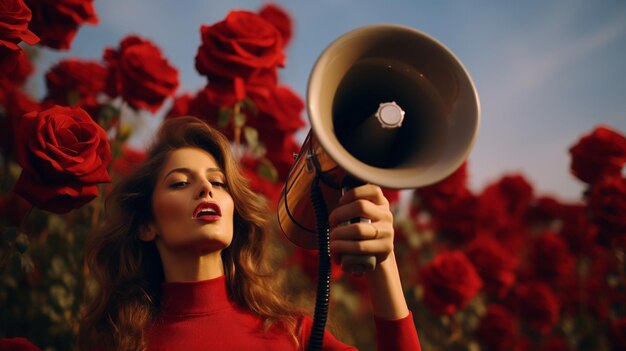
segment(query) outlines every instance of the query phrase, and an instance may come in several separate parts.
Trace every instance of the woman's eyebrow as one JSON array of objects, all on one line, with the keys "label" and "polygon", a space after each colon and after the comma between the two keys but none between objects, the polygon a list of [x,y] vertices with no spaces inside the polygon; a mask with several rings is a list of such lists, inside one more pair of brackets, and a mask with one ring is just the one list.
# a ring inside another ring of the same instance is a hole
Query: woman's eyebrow
[{"label": "woman's eyebrow", "polygon": [[[163,179],[167,179],[172,173],[183,173],[188,175],[193,173],[192,170],[186,167],[179,167],[171,170],[165,175]],[[206,169],[206,173],[215,173],[215,172],[224,174],[221,168],[213,167]]]}]

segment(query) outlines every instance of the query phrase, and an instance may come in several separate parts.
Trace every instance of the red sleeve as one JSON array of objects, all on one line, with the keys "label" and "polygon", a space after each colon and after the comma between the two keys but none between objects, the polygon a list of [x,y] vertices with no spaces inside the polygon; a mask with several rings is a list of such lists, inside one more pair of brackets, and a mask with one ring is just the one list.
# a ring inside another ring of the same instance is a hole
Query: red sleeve
[{"label": "red sleeve", "polygon": [[[404,318],[396,320],[390,320],[374,317],[377,336],[377,351],[421,351],[419,340],[411,311],[408,316]],[[332,334],[325,330],[322,350],[327,351],[356,351],[357,349],[341,342],[336,339]],[[302,319],[302,327],[300,337],[300,342],[301,350],[306,350],[311,332],[313,321],[309,316]]]},{"label": "red sleeve", "polygon": [[421,347],[419,341],[415,325],[413,321],[413,317],[410,311],[408,316],[404,318],[396,320],[386,320],[381,318],[375,317],[375,324],[377,336],[377,351],[421,351]]}]

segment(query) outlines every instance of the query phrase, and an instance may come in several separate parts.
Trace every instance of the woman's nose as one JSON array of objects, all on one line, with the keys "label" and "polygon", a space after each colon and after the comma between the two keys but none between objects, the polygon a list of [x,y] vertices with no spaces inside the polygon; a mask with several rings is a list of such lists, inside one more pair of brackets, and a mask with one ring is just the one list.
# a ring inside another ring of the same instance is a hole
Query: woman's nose
[{"label": "woman's nose", "polygon": [[197,197],[200,199],[207,196],[208,194],[208,197],[212,198],[212,183],[207,180],[202,180],[200,186],[200,187],[197,193]]}]

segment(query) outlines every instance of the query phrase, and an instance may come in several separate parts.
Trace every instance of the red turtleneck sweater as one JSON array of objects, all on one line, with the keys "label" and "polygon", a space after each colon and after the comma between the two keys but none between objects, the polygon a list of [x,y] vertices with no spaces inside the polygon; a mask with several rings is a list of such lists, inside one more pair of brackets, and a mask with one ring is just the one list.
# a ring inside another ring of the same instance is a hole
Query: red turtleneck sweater
[{"label": "red turtleneck sweater", "polygon": [[[162,309],[149,331],[148,351],[165,350],[295,350],[295,345],[288,335],[278,332],[263,333],[263,319],[237,307],[228,297],[226,287],[225,276],[209,280],[193,282],[164,283],[163,288]],[[391,321],[375,318],[378,344],[378,350],[421,350],[411,314],[403,319]],[[335,339],[329,332],[325,332],[323,350],[355,350],[354,348]],[[305,317],[302,321],[302,333],[300,337],[300,349],[304,350],[307,344],[312,325],[312,318]]]}]

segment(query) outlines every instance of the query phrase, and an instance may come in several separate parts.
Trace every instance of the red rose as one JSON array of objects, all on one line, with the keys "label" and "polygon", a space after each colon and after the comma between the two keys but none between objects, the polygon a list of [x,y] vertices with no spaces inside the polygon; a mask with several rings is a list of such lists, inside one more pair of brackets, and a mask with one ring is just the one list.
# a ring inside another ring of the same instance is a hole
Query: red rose
[{"label": "red rose", "polygon": [[[23,60],[26,55],[17,44],[23,41],[28,44],[33,45],[39,41],[38,37],[27,28],[32,17],[32,13],[22,0],[15,0],[13,1],[4,1],[0,2],[0,77],[6,78],[12,75],[19,60]],[[13,82],[16,84],[22,84],[17,82]]]},{"label": "red rose", "polygon": [[22,86],[26,80],[34,71],[34,67],[28,55],[21,51],[16,51],[17,55],[14,57],[9,69],[4,69],[0,68],[0,75],[1,79],[5,79],[9,81],[13,86],[18,87]]},{"label": "red rose", "polygon": [[515,297],[517,304],[518,313],[523,321],[533,330],[543,335],[549,334],[559,321],[559,302],[551,288],[544,283],[537,282],[524,284],[518,287],[515,293]]},{"label": "red rose", "polygon": [[[289,259],[289,263],[298,267],[303,270],[305,274],[311,281],[316,282],[318,278],[318,250],[308,250],[296,246],[293,251],[292,257]],[[343,271],[340,265],[331,260],[331,279],[334,281],[338,280],[343,277]]]},{"label": "red rose", "polygon": [[250,157],[244,156],[241,161],[242,173],[249,183],[252,190],[262,195],[269,200],[270,205],[275,209],[281,192],[282,184],[278,179],[273,179],[278,175],[274,175],[275,171],[272,171],[272,165],[265,163],[261,160]]},{"label": "red rose", "polygon": [[[245,83],[244,91],[245,95],[250,96],[253,100],[268,99],[274,90],[275,90],[278,83],[278,72],[276,66],[268,69],[261,69],[254,72]],[[237,98],[241,99],[244,97],[239,97]]]},{"label": "red rose", "polygon": [[520,222],[526,214],[533,198],[533,188],[523,176],[518,174],[506,175],[496,182],[486,187],[480,196],[478,206],[478,217],[484,227],[493,230],[510,227]]},{"label": "red rose", "polygon": [[435,215],[439,214],[448,210],[448,208],[464,200],[469,195],[469,191],[466,186],[467,182],[467,162],[464,162],[457,170],[444,179],[434,184],[419,188],[415,192],[419,199],[421,206]]},{"label": "red rose", "polygon": [[[193,95],[189,93],[185,93],[175,97],[173,100],[172,105],[166,114],[164,118],[166,119],[178,117],[185,116],[189,115],[189,106],[192,99],[193,99]],[[200,116],[195,116],[198,117]]]},{"label": "red rose", "polygon": [[117,50],[106,48],[104,58],[109,65],[109,79],[106,93],[113,97],[120,95],[132,107],[136,109],[146,109],[155,113],[161,106],[166,98],[174,94],[179,85],[178,72],[163,56],[159,48],[149,41],[136,36],[129,36],[122,40]]},{"label": "red rose", "polygon": [[626,317],[622,317],[612,321],[610,325],[610,332],[611,350],[622,350],[626,349]]},{"label": "red rose", "polygon": [[547,230],[532,243],[532,247],[529,259],[533,269],[534,276],[540,278],[553,286],[562,284],[574,274],[575,259],[570,252],[564,239],[561,235]]},{"label": "red rose", "polygon": [[19,194],[36,207],[55,213],[65,213],[75,208],[79,208],[97,196],[98,190],[97,184],[111,181],[107,172],[107,167],[111,159],[111,153],[106,133],[83,109],[55,106],[40,112],[32,112],[15,121],[15,135],[17,160],[23,169],[14,189]]},{"label": "red rose", "polygon": [[588,215],[587,210],[584,205],[569,205],[563,206],[562,215],[562,226],[560,232],[565,239],[571,252],[575,254],[590,253],[594,248],[596,244],[596,239],[598,232],[598,228],[596,224],[591,221]]},{"label": "red rose", "polygon": [[266,157],[267,157],[278,171],[280,181],[284,181],[289,173],[290,169],[294,162],[294,153],[299,153],[301,146],[295,139],[293,134],[272,130],[264,130],[259,133],[262,141],[265,145],[267,149]]},{"label": "red rose", "polygon": [[274,4],[266,4],[259,10],[259,15],[271,23],[277,28],[281,35],[283,43],[283,47],[286,47],[289,43],[292,36],[292,21],[290,15],[282,8]]},{"label": "red rose", "polygon": [[433,224],[440,234],[452,244],[457,245],[463,245],[469,242],[475,238],[479,231],[478,221],[476,220],[477,198],[473,195],[468,193],[465,197],[456,201],[448,206],[446,210],[433,217]]},{"label": "red rose", "polygon": [[235,88],[233,82],[225,80],[220,80],[207,85],[200,91],[198,93],[190,106],[191,111],[200,114],[208,120],[218,121],[220,109],[228,108],[232,109],[238,99],[237,93]]},{"label": "red rose", "polygon": [[492,238],[487,236],[480,236],[469,244],[466,253],[467,256],[474,265],[477,271],[484,283],[485,291],[489,294],[498,298],[503,298],[509,291],[515,282],[516,278],[515,270],[517,265],[517,261],[512,253],[505,249],[499,242]]},{"label": "red rose", "polygon": [[395,207],[398,203],[400,198],[400,190],[382,188],[382,190],[383,194],[388,201],[391,207]]},{"label": "red rose", "polygon": [[3,219],[0,223],[4,223],[8,224],[12,226],[19,227],[22,223],[22,221],[30,208],[31,208],[30,204],[26,202],[23,198],[19,197],[14,191],[9,193],[0,195],[0,214]]},{"label": "red rose", "polygon": [[268,129],[277,129],[286,133],[294,133],[299,129],[304,127],[306,124],[301,115],[304,109],[304,103],[300,97],[288,87],[284,86],[279,86],[269,91],[269,96],[251,95],[252,99],[255,103],[259,111],[258,115],[248,119],[248,124],[258,130],[261,135]]},{"label": "red rose", "polygon": [[[613,284],[608,277],[614,274],[615,270],[615,262],[613,257],[608,248],[604,248],[599,246],[595,246],[595,250],[588,256],[590,264],[588,271],[579,281],[574,281],[575,287],[580,292],[580,296],[567,296],[570,301],[570,311],[577,313],[580,311],[581,307],[587,310],[597,320],[606,320],[612,312],[612,307],[624,301],[624,297],[618,295],[612,286]],[[574,290],[566,290],[563,294],[564,295]]]},{"label": "red rose", "polygon": [[96,25],[98,21],[93,4],[93,0],[26,0],[26,2],[33,12],[33,17],[29,28],[42,39],[40,44],[56,49],[69,49],[74,38],[80,26],[86,23]]},{"label": "red rose", "polygon": [[12,155],[14,148],[14,140],[13,125],[14,121],[20,118],[26,113],[33,111],[39,110],[40,106],[31,96],[14,87],[9,87],[8,90],[3,90],[0,86],[0,104],[4,109],[4,116],[0,118],[0,148],[4,151],[5,155]]},{"label": "red rose", "polygon": [[208,76],[210,80],[215,77],[227,77],[233,79],[240,79],[245,81],[257,71],[263,69],[272,69],[278,66],[283,66],[285,58],[281,35],[275,26],[257,14],[246,11],[231,11],[224,20],[210,26],[201,26],[201,37],[202,43],[195,58],[195,67],[200,74]]},{"label": "red rose", "polygon": [[502,305],[494,304],[489,304],[485,315],[481,318],[480,323],[475,333],[478,340],[487,350],[510,350],[515,344],[518,331],[518,324],[514,315]]},{"label": "red rose", "polygon": [[210,83],[196,93],[196,95],[189,98],[183,97],[175,100],[173,108],[179,109],[180,112],[187,111],[181,114],[173,110],[168,113],[167,118],[175,118],[184,115],[189,115],[197,117],[204,120],[209,124],[218,129],[228,138],[232,140],[233,136],[233,132],[232,127],[228,124],[222,124],[220,118],[223,109],[231,109],[237,101],[232,85],[225,81]]},{"label": "red rose", "polygon": [[51,100],[60,105],[80,105],[85,104],[92,105],[96,104],[96,98],[99,93],[104,92],[106,84],[107,72],[106,68],[98,62],[87,61],[74,58],[70,58],[62,61],[51,67],[45,76],[46,85],[48,92],[46,98]]},{"label": "red rose", "polygon": [[23,0],[12,0],[10,1],[4,1],[0,2],[0,46],[12,50],[21,50],[18,44],[23,41],[31,45],[36,44],[40,39],[28,29],[29,22],[31,21],[32,13],[29,7],[27,7]]},{"label": "red rose", "polygon": [[124,176],[128,176],[132,172],[135,167],[145,160],[146,152],[142,150],[135,149],[125,144],[122,149],[122,154],[113,161],[112,170],[118,174]]},{"label": "red rose", "polygon": [[530,221],[535,222],[540,222],[549,223],[560,218],[562,214],[563,208],[564,205],[559,202],[556,198],[549,196],[541,196],[532,203],[528,213]]},{"label": "red rose", "polygon": [[542,342],[541,346],[540,351],[566,351],[570,350],[566,341],[562,336],[553,336],[548,339]]},{"label": "red rose", "polygon": [[571,157],[570,169],[574,176],[586,183],[591,184],[606,176],[619,176],[623,167],[626,162],[626,137],[620,134],[616,131],[604,126],[598,126],[589,134],[585,135],[573,146],[569,150]]},{"label": "red rose", "polygon": [[592,185],[588,203],[588,208],[592,216],[592,220],[600,227],[599,235],[600,243],[605,245],[610,244],[615,240],[626,236],[626,178],[618,177],[605,177]]},{"label": "red rose", "polygon": [[40,349],[25,338],[21,337],[16,337],[14,338],[0,338],[0,351],[40,351]]},{"label": "red rose", "polygon": [[424,287],[424,301],[426,305],[433,314],[439,315],[443,314],[450,315],[466,307],[469,303],[478,293],[482,286],[482,281],[473,265],[461,251],[452,251],[438,254],[431,262],[422,268],[421,273],[422,283]]}]

